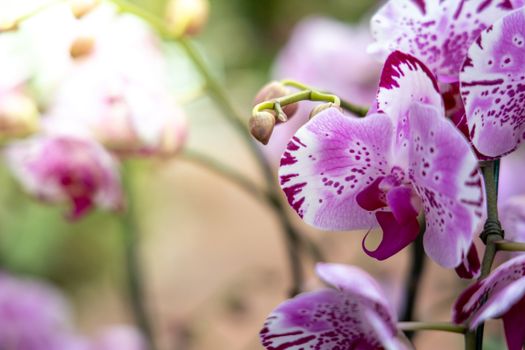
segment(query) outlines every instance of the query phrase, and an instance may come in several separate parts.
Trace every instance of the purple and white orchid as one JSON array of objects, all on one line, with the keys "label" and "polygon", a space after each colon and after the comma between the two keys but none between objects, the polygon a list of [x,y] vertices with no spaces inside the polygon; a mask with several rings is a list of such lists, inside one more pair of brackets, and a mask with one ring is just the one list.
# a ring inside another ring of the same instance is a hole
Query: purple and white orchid
[{"label": "purple and white orchid", "polygon": [[515,150],[523,138],[525,130],[525,72],[523,68],[525,61],[525,7],[503,17],[482,33],[478,39],[470,48],[460,76],[461,82],[461,93],[463,98],[471,138],[474,145],[481,153],[491,157],[499,157]]},{"label": "purple and white orchid", "polygon": [[453,311],[453,321],[459,324],[466,323],[470,329],[474,329],[483,322],[492,318],[502,318],[508,347],[509,350],[520,350],[525,342],[525,324],[522,319],[525,312],[525,256],[521,255],[501,265],[491,273],[489,277],[476,283],[464,291],[455,304]]},{"label": "purple and white orchid", "polygon": [[443,102],[435,79],[429,69],[414,57],[395,51],[387,60],[381,78],[376,111],[363,119],[350,117],[333,108],[319,114],[296,133],[283,156],[279,173],[281,184],[290,204],[307,223],[325,230],[369,229],[378,225],[383,229],[383,240],[375,251],[366,250],[369,255],[381,260],[388,258],[412,242],[419,233],[418,215],[423,210],[426,217],[425,250],[430,257],[444,267],[456,268],[468,257],[474,235],[478,230],[481,220],[484,200],[477,160],[466,139],[444,115]]},{"label": "purple and white orchid", "polygon": [[390,52],[398,50],[411,54],[424,62],[437,76],[440,82],[449,83],[458,81],[460,69],[467,54],[467,50],[483,30],[517,6],[516,2],[507,0],[389,0],[374,16],[371,21],[372,33],[376,42],[369,47],[369,51],[383,59],[387,57]]},{"label": "purple and white orchid", "polygon": [[332,349],[404,349],[409,348],[396,338],[397,330],[394,313],[385,295],[373,278],[359,268],[338,264],[318,263],[316,269],[317,275],[326,283],[334,288],[327,288],[301,294],[281,304],[269,315],[260,334],[261,341],[264,347],[269,350]]}]

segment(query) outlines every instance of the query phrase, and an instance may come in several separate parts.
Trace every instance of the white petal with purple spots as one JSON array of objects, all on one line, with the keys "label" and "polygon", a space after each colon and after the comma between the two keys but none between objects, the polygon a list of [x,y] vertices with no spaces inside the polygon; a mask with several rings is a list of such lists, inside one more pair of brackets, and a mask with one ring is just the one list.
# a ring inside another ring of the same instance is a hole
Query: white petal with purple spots
[{"label": "white petal with purple spots", "polygon": [[508,0],[391,0],[376,13],[371,22],[373,36],[376,42],[370,46],[369,50],[384,60],[391,51],[398,50],[409,53],[422,60],[438,77],[440,81],[447,82],[457,81],[459,72],[469,46],[475,41],[481,31],[512,9],[512,3]]},{"label": "white petal with purple spots", "polygon": [[362,119],[346,116],[333,107],[318,115],[305,125],[299,129],[288,146],[282,158],[279,173],[280,182],[290,204],[306,222],[321,229],[332,230],[345,230],[369,228],[377,224],[373,214],[359,207],[355,198],[358,193],[380,176],[384,176],[389,169],[389,161],[391,152],[392,124],[391,119],[383,115],[372,115]]},{"label": "white petal with purple spots", "polygon": [[451,122],[443,117],[443,112],[430,106],[414,104],[410,111],[410,120],[411,128],[410,132],[409,173],[412,182],[423,203],[426,219],[426,230],[424,238],[425,250],[430,257],[444,267],[451,268],[457,267],[467,255],[474,236],[480,224],[483,211],[483,199],[482,184],[477,159],[464,136],[457,130]]},{"label": "white petal with purple spots", "polygon": [[470,48],[460,76],[462,97],[464,101],[471,139],[476,148],[483,154],[493,157],[501,156],[514,150],[524,137],[525,125],[525,9],[521,9],[506,16],[482,33],[479,38]]}]

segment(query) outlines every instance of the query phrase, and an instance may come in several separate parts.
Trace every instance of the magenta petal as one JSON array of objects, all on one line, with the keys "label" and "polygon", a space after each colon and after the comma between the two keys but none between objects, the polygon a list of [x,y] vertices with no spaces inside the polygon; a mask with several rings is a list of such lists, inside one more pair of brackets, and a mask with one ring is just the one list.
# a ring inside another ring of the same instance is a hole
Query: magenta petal
[{"label": "magenta petal", "polygon": [[439,80],[445,82],[457,82],[460,69],[469,47],[476,39],[481,31],[512,9],[512,5],[509,0],[427,0],[423,1],[409,0],[389,0],[374,16],[371,22],[373,35],[376,42],[370,46],[369,51],[384,59],[391,51],[400,50],[419,58],[434,72],[438,75]]},{"label": "magenta petal", "polygon": [[387,195],[387,199],[388,205],[392,212],[397,222],[403,223],[412,220],[418,216],[418,212],[414,207],[412,203],[413,192],[411,188],[407,187],[397,187],[390,190]]},{"label": "magenta petal", "polygon": [[505,334],[508,350],[521,350],[525,344],[525,323],[523,318],[525,314],[525,297],[516,304],[502,317],[504,326]]},{"label": "magenta petal", "polygon": [[476,157],[464,136],[456,129],[452,123],[443,116],[443,112],[427,105],[414,104],[410,111],[410,127],[409,173],[414,186],[423,203],[426,220],[426,232],[424,236],[424,244],[426,252],[431,258],[442,266],[448,268],[456,268],[468,253],[475,234],[482,223],[481,219],[484,208],[481,176],[478,167],[478,162]]},{"label": "magenta petal", "polygon": [[471,279],[476,277],[479,275],[481,266],[476,247],[474,243],[473,243],[467,255],[463,260],[461,264],[455,268],[456,273],[460,278],[467,279]]},{"label": "magenta petal", "polygon": [[337,109],[331,108],[318,115],[297,131],[281,160],[279,175],[281,186],[294,210],[308,223],[319,228],[329,230],[345,230],[369,228],[376,224],[373,215],[359,206],[356,200],[356,195],[376,180],[375,179],[384,175],[389,166],[391,147],[392,124],[389,118],[383,115],[376,115],[361,119],[344,115]]},{"label": "magenta petal", "polygon": [[368,250],[365,245],[365,242],[368,235],[365,236],[362,243],[363,250],[370,256],[380,260],[384,260],[392,256],[404,248],[416,239],[419,232],[419,224],[416,216],[402,223],[398,222],[391,212],[376,212],[376,218],[383,231],[383,235],[382,240],[378,247],[373,251]]},{"label": "magenta petal", "polygon": [[367,304],[365,299],[339,291],[328,289],[304,293],[279,305],[268,317],[263,328],[260,333],[261,342],[266,349],[271,350],[329,349],[378,349],[392,342],[396,334],[395,325],[391,319],[387,320],[374,313]]},{"label": "magenta petal", "polygon": [[378,209],[382,208],[386,206],[384,192],[379,187],[384,177],[378,177],[375,181],[360,192],[356,195],[356,200],[360,207],[368,211],[374,211]]},{"label": "magenta petal", "polygon": [[523,112],[525,108],[525,74],[523,70],[525,63],[525,7],[505,16],[483,32],[477,41],[470,48],[461,73],[461,90],[464,101],[471,139],[476,148],[483,154],[492,157],[498,157],[513,151],[522,139],[525,131],[525,116]]}]

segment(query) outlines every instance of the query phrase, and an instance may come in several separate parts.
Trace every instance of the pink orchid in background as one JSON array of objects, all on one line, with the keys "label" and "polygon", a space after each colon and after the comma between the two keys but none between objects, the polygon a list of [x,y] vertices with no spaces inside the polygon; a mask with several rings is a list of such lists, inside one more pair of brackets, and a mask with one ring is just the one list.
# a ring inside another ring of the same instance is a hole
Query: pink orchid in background
[{"label": "pink orchid in background", "polygon": [[88,350],[146,350],[147,348],[145,341],[141,333],[136,328],[125,325],[120,325],[118,326],[113,326],[105,328],[98,336],[91,341],[91,346]]},{"label": "pink orchid in background", "polygon": [[448,268],[458,267],[468,258],[474,236],[480,226],[484,202],[480,175],[476,158],[465,138],[445,116],[443,102],[435,79],[430,71],[416,58],[396,51],[387,58],[381,78],[376,112],[362,119],[347,116],[333,108],[319,114],[296,133],[283,156],[279,173],[281,184],[290,204],[305,222],[321,229],[334,231],[372,228],[378,225],[383,229],[383,239],[376,251],[370,251],[363,246],[367,254],[381,260],[388,258],[412,242],[419,233],[418,215],[423,209],[426,217],[425,249],[428,255],[439,264]]},{"label": "pink orchid in background", "polygon": [[455,303],[453,311],[453,321],[458,324],[466,323],[470,329],[474,330],[480,323],[493,318],[502,318],[504,326],[508,350],[520,350],[525,342],[525,324],[522,319],[525,312],[525,256],[521,255],[506,262],[493,271],[489,277],[476,283],[465,290]]},{"label": "pink orchid in background", "polygon": [[[297,24],[288,42],[279,54],[274,64],[272,76],[277,79],[293,79],[312,86],[321,90],[329,91],[357,104],[369,105],[376,95],[381,65],[367,54],[366,50],[372,39],[367,26],[361,25],[354,26],[325,17],[313,17],[305,19]],[[287,122],[276,125],[276,130],[267,146],[261,148],[270,160],[277,166],[282,153],[291,137],[297,129],[308,121],[308,116],[312,108],[312,103],[302,102],[299,106],[299,113]]]},{"label": "pink orchid in background", "polygon": [[382,348],[390,350],[409,348],[397,338],[396,317],[384,293],[373,278],[359,268],[338,264],[318,263],[316,269],[317,275],[326,283],[333,287],[300,294],[294,298],[286,301],[277,307],[268,317],[260,334],[261,341],[264,347],[269,350],[297,350],[309,348],[314,349],[378,349]]},{"label": "pink orchid in background", "polygon": [[470,48],[461,73],[461,92],[464,102],[470,134],[473,144],[481,153],[490,157],[499,157],[515,150],[523,138],[525,131],[525,72],[522,68],[525,64],[525,9],[522,8],[503,17],[482,33],[478,39]]},{"label": "pink orchid in background", "polygon": [[72,219],[76,219],[82,216],[95,206],[110,210],[119,210],[122,206],[123,200],[118,171],[118,165],[115,160],[101,145],[89,139],[64,136],[54,136],[41,135],[14,143],[9,146],[6,152],[8,164],[13,173],[27,191],[42,200],[47,202],[56,203],[69,202],[71,207],[68,217]]},{"label": "pink orchid in background", "polygon": [[116,152],[123,154],[155,154],[167,156],[177,153],[184,143],[187,130],[183,111],[174,99],[170,89],[167,64],[157,38],[142,22],[129,16],[115,16],[105,27],[106,31],[93,38],[93,48],[87,57],[82,57],[73,63],[58,87],[45,118],[45,124],[48,131],[93,137]]},{"label": "pink orchid in background", "polygon": [[369,51],[384,60],[391,51],[400,50],[416,57],[426,64],[436,75],[439,81],[445,83],[458,82],[459,74],[469,47],[476,40],[480,33],[501,17],[516,8],[518,4],[509,0],[389,0],[373,17],[371,22],[372,34],[376,42],[369,47]]}]

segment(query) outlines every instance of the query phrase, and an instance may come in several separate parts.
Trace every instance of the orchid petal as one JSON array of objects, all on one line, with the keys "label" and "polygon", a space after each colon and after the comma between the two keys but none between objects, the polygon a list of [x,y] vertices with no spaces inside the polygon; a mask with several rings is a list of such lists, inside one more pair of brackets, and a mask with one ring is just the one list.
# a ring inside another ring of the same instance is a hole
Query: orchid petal
[{"label": "orchid petal", "polygon": [[500,212],[500,220],[505,232],[505,239],[516,242],[525,242],[525,194],[521,195],[512,197],[499,206]]},{"label": "orchid petal", "polygon": [[525,342],[525,322],[523,322],[523,316],[525,313],[525,298],[522,298],[519,302],[512,307],[503,317],[503,321],[508,350],[521,350]]},{"label": "orchid petal", "polygon": [[471,138],[474,145],[481,153],[491,157],[499,157],[515,150],[523,138],[525,130],[525,75],[522,70],[525,63],[525,9],[521,9],[502,18],[481,34],[478,40],[470,48],[460,76],[461,86]]},{"label": "orchid petal", "polygon": [[382,314],[389,315],[393,318],[393,313],[390,309],[388,300],[378,283],[367,273],[361,269],[351,266],[341,264],[327,263],[316,263],[316,273],[324,282],[340,290],[358,297],[364,298],[372,302],[382,309]]},{"label": "orchid petal", "polygon": [[466,322],[471,329],[475,328],[481,323],[488,319],[501,317],[525,296],[525,256],[522,255],[510,260],[496,268],[487,278],[465,290],[459,298],[454,306],[453,313],[453,320],[457,323],[462,323]]},{"label": "orchid petal", "polygon": [[323,263],[317,265],[317,272],[322,279],[338,288],[338,290],[327,289],[301,294],[279,305],[268,317],[263,328],[260,333],[262,343],[268,350],[303,349],[360,349],[371,350],[380,348],[391,349],[406,349],[404,345],[396,339],[396,326],[392,311],[384,294],[378,285],[367,273],[360,269],[344,265]]},{"label": "orchid petal", "polygon": [[469,46],[475,41],[481,31],[514,8],[509,0],[391,0],[382,7],[371,20],[372,33],[376,42],[369,47],[369,51],[384,59],[391,51],[398,50],[414,55],[423,61],[436,74],[441,82],[454,82],[458,80],[459,72]]},{"label": "orchid petal", "polygon": [[465,279],[471,279],[476,277],[479,275],[481,266],[479,258],[475,244],[473,243],[470,248],[469,252],[464,258],[462,262],[459,266],[455,268],[455,270],[459,277]]},{"label": "orchid petal", "polygon": [[389,118],[383,115],[375,115],[362,119],[346,116],[336,109],[331,108],[319,114],[304,126],[299,129],[288,146],[282,158],[279,173],[280,182],[290,204],[306,222],[321,229],[336,230],[347,230],[363,228],[369,228],[375,224],[373,214],[359,207],[356,201],[357,194],[385,173],[388,168],[391,146],[392,124]]},{"label": "orchid petal", "polygon": [[423,203],[426,219],[426,232],[424,238],[424,245],[427,253],[431,258],[444,267],[453,268],[459,265],[468,253],[475,233],[480,224],[483,210],[483,202],[482,183],[477,160],[467,141],[449,120],[445,119],[440,111],[432,107],[419,104],[414,104],[411,109],[409,118],[411,126],[410,134],[409,169],[411,180]]},{"label": "orchid petal", "polygon": [[378,247],[373,251],[366,248],[365,243],[368,233],[363,240],[362,245],[363,250],[370,256],[380,260],[384,260],[389,258],[397,253],[407,246],[416,239],[419,233],[419,224],[415,215],[412,219],[401,223],[397,221],[393,214],[390,212],[376,212],[376,218],[383,231],[383,237]]}]

